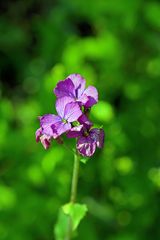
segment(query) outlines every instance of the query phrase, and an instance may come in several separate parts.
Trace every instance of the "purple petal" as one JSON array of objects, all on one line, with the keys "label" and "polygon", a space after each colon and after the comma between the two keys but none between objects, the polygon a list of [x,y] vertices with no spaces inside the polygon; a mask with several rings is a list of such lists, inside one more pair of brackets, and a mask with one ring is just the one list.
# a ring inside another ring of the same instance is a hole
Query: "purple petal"
[{"label": "purple petal", "polygon": [[93,124],[91,121],[90,123],[90,121],[85,114],[82,114],[79,118],[78,120],[81,125],[82,123],[85,127],[85,128],[89,130]]},{"label": "purple petal", "polygon": [[95,141],[98,148],[103,148],[104,142],[104,130],[103,129],[93,128],[95,129],[91,129],[90,132],[90,137]]},{"label": "purple petal", "polygon": [[44,136],[43,134],[40,138],[40,140],[44,148],[47,149],[50,147],[51,141],[51,137],[44,134]]},{"label": "purple petal", "polygon": [[48,149],[50,145],[51,141],[51,137],[45,134],[42,134],[42,128],[38,128],[40,129],[37,129],[36,134],[36,140],[37,142],[41,141],[42,144],[45,149]]},{"label": "purple petal", "polygon": [[67,104],[72,102],[75,100],[70,97],[63,97],[58,99],[57,98],[56,104],[56,108],[58,115],[62,118],[64,118],[65,112],[65,108]]},{"label": "purple petal", "polygon": [[86,137],[80,137],[77,142],[77,149],[81,155],[82,155],[86,157],[91,157],[94,153],[96,149],[96,145],[95,141],[93,141],[90,137],[90,136]]},{"label": "purple petal", "polygon": [[52,125],[56,123],[61,121],[61,118],[59,116],[51,114],[47,114],[41,117],[40,118],[40,124],[42,131],[42,133],[47,135],[53,137],[53,132]]},{"label": "purple petal", "polygon": [[80,126],[76,126],[72,128],[71,129],[67,134],[67,137],[70,138],[76,138],[82,135],[82,133],[83,125],[78,125]]},{"label": "purple petal", "polygon": [[64,133],[70,130],[71,128],[71,124],[69,123],[65,123],[61,121],[62,122],[57,122],[56,124],[52,125],[53,137],[53,138],[57,138],[58,137]]},{"label": "purple petal", "polygon": [[65,108],[65,110],[64,119],[65,119],[69,122],[73,122],[78,120],[78,119],[82,114],[82,112],[80,108],[78,103],[75,103],[71,102],[73,103],[68,103]]},{"label": "purple petal", "polygon": [[89,100],[86,102],[85,107],[89,108],[90,107],[97,103],[98,101],[98,92],[96,88],[92,86],[89,86],[84,92],[83,94],[86,94],[88,96]]},{"label": "purple petal", "polygon": [[89,97],[85,94],[81,94],[83,95],[79,96],[79,99],[78,97],[77,102],[81,103],[79,104],[82,105],[87,105],[85,104],[89,101]]},{"label": "purple petal", "polygon": [[40,137],[42,134],[42,128],[41,128],[37,129],[37,130],[35,134],[36,136],[36,142],[39,142],[40,141]]},{"label": "purple petal", "polygon": [[53,114],[46,114],[44,115],[39,117],[40,121],[41,128],[42,127],[46,126],[44,125],[52,124],[56,123],[56,122],[61,120],[62,119],[58,116]]},{"label": "purple petal", "polygon": [[71,79],[68,78],[63,81],[58,82],[58,83],[55,89],[54,90],[55,95],[59,98],[67,96],[74,98],[75,98],[75,88],[73,82],[72,83]]},{"label": "purple petal", "polygon": [[75,88],[75,92],[76,98],[80,98],[78,97],[81,96],[85,89],[85,86],[86,82],[84,78],[79,74],[72,74],[67,77],[72,80],[73,83]]},{"label": "purple petal", "polygon": [[105,134],[103,129],[100,129],[99,137],[99,141],[97,141],[97,147],[99,148],[103,148],[104,144],[104,142]]}]

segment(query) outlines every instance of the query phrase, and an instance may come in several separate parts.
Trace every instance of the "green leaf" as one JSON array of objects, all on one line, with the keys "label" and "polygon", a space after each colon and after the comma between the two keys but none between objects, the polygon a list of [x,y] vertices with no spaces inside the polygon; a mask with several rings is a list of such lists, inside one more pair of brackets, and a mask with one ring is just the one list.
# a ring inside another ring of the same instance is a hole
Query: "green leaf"
[{"label": "green leaf", "polygon": [[80,222],[84,217],[87,211],[87,206],[85,204],[81,204],[75,203],[76,204],[71,203],[67,203],[69,204],[66,204],[62,207],[63,211],[65,214],[70,216],[72,220],[72,223],[73,231],[77,228]]},{"label": "green leaf", "polygon": [[81,162],[85,164],[88,162],[89,158],[81,158],[80,161]]},{"label": "green leaf", "polygon": [[72,122],[72,124],[75,128],[75,126],[79,126],[81,124],[77,121],[73,121],[75,122]]},{"label": "green leaf", "polygon": [[69,216],[66,215],[62,209],[62,207],[59,212],[58,219],[54,229],[55,239],[58,240],[64,240],[66,235],[67,235],[67,231],[69,222]]}]

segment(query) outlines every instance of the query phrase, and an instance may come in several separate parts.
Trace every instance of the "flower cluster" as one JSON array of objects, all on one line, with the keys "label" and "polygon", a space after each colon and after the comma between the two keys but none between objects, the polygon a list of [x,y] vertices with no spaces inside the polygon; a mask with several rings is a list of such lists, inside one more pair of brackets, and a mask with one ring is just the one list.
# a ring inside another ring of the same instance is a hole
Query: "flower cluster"
[{"label": "flower cluster", "polygon": [[98,93],[96,88],[92,86],[85,88],[86,82],[84,78],[79,74],[70,74],[65,80],[59,81],[54,91],[57,98],[56,102],[56,106],[57,115],[51,114],[47,114],[39,117],[40,123],[40,128],[36,132],[36,141],[41,142],[45,149],[49,149],[52,139],[59,139],[60,136],[65,133],[68,138],[76,138],[77,140],[76,148],[81,155],[89,157],[93,155],[97,147],[102,149],[104,142],[104,133],[103,129],[99,128],[93,128],[93,124],[89,120],[87,116],[89,111],[92,106],[98,102]]}]

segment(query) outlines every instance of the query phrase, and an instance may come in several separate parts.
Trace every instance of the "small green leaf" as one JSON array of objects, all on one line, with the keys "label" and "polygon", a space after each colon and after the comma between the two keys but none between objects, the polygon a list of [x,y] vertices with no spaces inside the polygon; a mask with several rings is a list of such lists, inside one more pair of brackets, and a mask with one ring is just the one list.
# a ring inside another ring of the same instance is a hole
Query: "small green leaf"
[{"label": "small green leaf", "polygon": [[84,114],[85,108],[84,106],[83,106],[81,106],[81,109]]},{"label": "small green leaf", "polygon": [[89,158],[81,158],[80,161],[85,164],[88,162]]},{"label": "small green leaf", "polygon": [[73,121],[75,122],[72,122],[72,126],[75,127],[75,126],[79,126],[81,124],[77,121]]},{"label": "small green leaf", "polygon": [[72,220],[72,223],[73,231],[77,228],[80,222],[83,218],[85,215],[87,211],[87,206],[85,204],[81,204],[75,203],[76,204],[71,203],[67,203],[69,204],[66,204],[62,207],[63,211],[65,214],[70,216]]},{"label": "small green leaf", "polygon": [[57,222],[54,229],[55,239],[58,240],[64,240],[66,235],[67,235],[68,224],[69,220],[69,216],[66,215],[62,209],[60,209]]}]

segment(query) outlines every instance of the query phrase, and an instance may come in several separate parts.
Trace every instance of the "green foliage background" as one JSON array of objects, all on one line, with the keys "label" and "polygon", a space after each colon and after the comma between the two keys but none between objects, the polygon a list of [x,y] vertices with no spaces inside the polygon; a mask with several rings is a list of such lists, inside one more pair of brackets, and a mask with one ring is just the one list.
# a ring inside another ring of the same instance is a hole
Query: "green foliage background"
[{"label": "green foliage background", "polygon": [[103,125],[106,135],[105,145],[102,151],[97,150],[95,156],[85,164],[81,163],[81,168],[79,181],[78,202],[88,204],[89,211],[79,228],[79,233],[75,239],[108,240],[160,240],[160,165],[160,137],[160,113],[159,109],[160,95],[160,37],[159,33],[160,25],[160,6],[159,1],[127,0],[94,0],[60,1],[42,0],[14,1],[7,0],[0,2],[0,139],[0,240],[53,240],[53,227],[56,222],[59,207],[69,201],[71,175],[72,175],[73,156],[60,145],[53,142],[51,150],[45,151],[40,144],[35,144],[35,131],[39,126],[37,116],[56,111],[54,107],[55,99],[52,90],[58,81],[65,78],[69,73],[81,73],[87,80],[87,85],[93,84],[98,88],[100,103],[91,111],[91,119],[99,126]]}]

